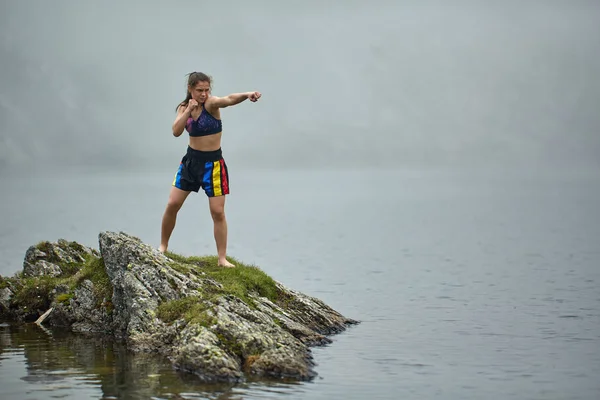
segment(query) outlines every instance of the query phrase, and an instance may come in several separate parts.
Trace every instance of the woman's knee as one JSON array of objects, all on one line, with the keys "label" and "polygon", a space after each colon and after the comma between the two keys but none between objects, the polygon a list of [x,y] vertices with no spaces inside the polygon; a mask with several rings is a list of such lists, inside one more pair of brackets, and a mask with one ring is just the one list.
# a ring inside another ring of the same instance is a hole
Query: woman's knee
[{"label": "woman's knee", "polygon": [[183,199],[177,198],[172,196],[168,198],[167,207],[167,212],[176,213],[180,210],[183,204]]},{"label": "woman's knee", "polygon": [[173,187],[171,190],[167,203],[166,211],[169,213],[177,213],[181,208],[187,197],[189,193]]},{"label": "woman's knee", "polygon": [[212,205],[210,208],[210,212],[212,217],[214,221],[221,221],[225,219],[225,215],[224,206],[220,205]]},{"label": "woman's knee", "polygon": [[225,196],[217,196],[209,198],[209,202],[210,212],[212,217],[215,222],[225,220],[225,210],[224,212],[225,204]]}]

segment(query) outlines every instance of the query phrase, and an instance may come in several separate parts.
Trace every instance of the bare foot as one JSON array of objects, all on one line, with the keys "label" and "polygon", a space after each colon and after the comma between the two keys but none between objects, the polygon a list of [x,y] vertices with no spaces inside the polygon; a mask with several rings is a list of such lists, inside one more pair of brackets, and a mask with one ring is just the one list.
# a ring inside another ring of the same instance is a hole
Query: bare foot
[{"label": "bare foot", "polygon": [[226,268],[233,268],[236,266],[225,259],[223,260],[219,260],[218,265],[218,266]]},{"label": "bare foot", "polygon": [[167,250],[167,246],[165,246],[161,244],[159,248],[159,251],[164,254]]}]

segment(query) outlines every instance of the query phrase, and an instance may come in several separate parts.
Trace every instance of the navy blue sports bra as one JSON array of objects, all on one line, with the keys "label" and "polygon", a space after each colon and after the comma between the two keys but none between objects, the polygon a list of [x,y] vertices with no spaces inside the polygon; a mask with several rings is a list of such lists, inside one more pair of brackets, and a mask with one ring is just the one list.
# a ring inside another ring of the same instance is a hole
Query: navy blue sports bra
[{"label": "navy blue sports bra", "polygon": [[203,107],[201,112],[197,120],[195,120],[191,117],[189,117],[186,123],[186,129],[190,136],[195,137],[205,136],[209,135],[216,134],[222,131],[222,121],[219,119],[217,119],[213,116]]}]

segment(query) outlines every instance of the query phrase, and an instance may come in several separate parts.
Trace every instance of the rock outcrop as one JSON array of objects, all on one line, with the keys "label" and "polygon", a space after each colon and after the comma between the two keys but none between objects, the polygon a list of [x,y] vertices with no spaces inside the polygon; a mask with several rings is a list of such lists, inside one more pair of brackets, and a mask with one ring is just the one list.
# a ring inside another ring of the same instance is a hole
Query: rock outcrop
[{"label": "rock outcrop", "polygon": [[345,317],[319,300],[293,290],[274,280],[257,267],[244,265],[236,260],[237,268],[219,268],[214,257],[185,257],[171,253],[163,254],[135,237],[122,232],[101,232],[99,236],[99,251],[74,242],[43,242],[27,249],[22,271],[11,278],[0,277],[0,321],[35,322],[48,326],[69,327],[73,332],[110,335],[125,342],[131,351],[158,353],[168,358],[176,369],[197,375],[207,382],[240,381],[248,375],[285,379],[308,380],[316,375],[309,347],[331,343],[329,335],[339,333],[357,321]]}]

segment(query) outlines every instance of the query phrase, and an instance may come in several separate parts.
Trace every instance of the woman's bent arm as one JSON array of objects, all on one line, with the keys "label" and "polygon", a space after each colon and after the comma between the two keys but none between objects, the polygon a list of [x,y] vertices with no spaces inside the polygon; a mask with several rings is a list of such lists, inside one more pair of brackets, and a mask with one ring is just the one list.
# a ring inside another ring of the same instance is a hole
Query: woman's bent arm
[{"label": "woman's bent arm", "polygon": [[186,123],[191,113],[186,107],[186,106],[181,105],[178,110],[178,114],[172,126],[172,132],[175,137],[179,137],[183,132]]}]

